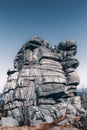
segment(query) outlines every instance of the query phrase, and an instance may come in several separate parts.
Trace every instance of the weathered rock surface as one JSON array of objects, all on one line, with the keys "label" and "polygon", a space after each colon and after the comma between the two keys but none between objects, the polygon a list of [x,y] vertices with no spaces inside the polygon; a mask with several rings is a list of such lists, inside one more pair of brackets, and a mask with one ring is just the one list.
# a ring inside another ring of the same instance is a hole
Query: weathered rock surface
[{"label": "weathered rock surface", "polygon": [[[14,63],[14,67],[13,69],[9,69],[7,73],[8,75],[7,82],[5,85],[3,92],[3,100],[5,101],[4,110],[8,110],[8,115],[12,116],[14,118],[18,121],[20,125],[26,124],[31,125],[35,125],[40,124],[46,121],[46,122],[51,123],[57,118],[61,116],[67,115],[67,120],[68,118],[69,119],[73,116],[78,116],[85,112],[81,107],[81,102],[80,98],[77,94],[76,89],[76,87],[79,83],[79,77],[77,72],[76,69],[79,65],[79,61],[74,57],[77,51],[77,46],[75,41],[64,41],[60,42],[58,46],[49,46],[48,42],[41,39],[37,37],[33,37],[29,42],[23,45],[23,46],[19,51],[15,58]],[[70,121],[68,120],[68,124]]]}]

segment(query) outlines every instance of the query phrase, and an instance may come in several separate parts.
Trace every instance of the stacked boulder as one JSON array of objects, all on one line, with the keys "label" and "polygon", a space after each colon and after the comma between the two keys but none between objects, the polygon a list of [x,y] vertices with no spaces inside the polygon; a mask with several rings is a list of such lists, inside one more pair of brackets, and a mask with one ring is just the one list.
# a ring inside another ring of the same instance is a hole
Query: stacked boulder
[{"label": "stacked boulder", "polygon": [[[67,82],[66,87],[66,92],[68,96],[69,97],[71,97],[67,99],[69,100],[73,100],[73,101],[77,107],[78,104],[78,107],[81,107],[81,103],[80,98],[81,97],[77,96],[76,88],[77,86],[80,82],[79,76],[77,70],[76,72],[76,68],[79,66],[79,62],[75,57],[75,56],[77,52],[77,48],[76,41],[72,40],[68,41],[70,40],[67,41],[62,41],[60,42],[58,47],[62,55],[63,60],[62,62],[63,70],[64,70]],[[73,97],[75,98],[72,98]]]},{"label": "stacked boulder", "polygon": [[9,69],[7,73],[8,75],[7,82],[4,88],[3,93],[3,99],[5,102],[4,109],[8,111],[8,115],[11,116],[16,119],[19,123],[20,124],[24,124],[33,125],[40,124],[46,121],[50,123],[54,120],[62,115],[67,115],[71,116],[74,115],[78,115],[80,111],[84,112],[81,109],[81,101],[79,96],[77,96],[76,89],[76,87],[79,83],[79,77],[75,69],[78,67],[79,63],[74,57],[77,51],[77,46],[75,41],[61,41],[58,46],[49,46],[49,42],[42,40],[38,37],[33,37],[30,41],[23,45],[23,46],[18,53],[15,58],[14,63],[14,67],[13,69]]}]

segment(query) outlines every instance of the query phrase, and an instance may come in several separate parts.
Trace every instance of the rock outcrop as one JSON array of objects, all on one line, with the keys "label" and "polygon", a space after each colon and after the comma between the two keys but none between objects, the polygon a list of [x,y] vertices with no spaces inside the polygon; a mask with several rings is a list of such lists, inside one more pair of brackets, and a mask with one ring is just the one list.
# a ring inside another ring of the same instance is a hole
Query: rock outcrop
[{"label": "rock outcrop", "polygon": [[[7,73],[8,75],[7,81],[4,88],[3,93],[3,100],[5,101],[4,110],[8,110],[8,115],[13,117],[14,118],[18,121],[20,125],[24,124],[31,125],[36,125],[41,124],[46,121],[46,122],[51,123],[57,118],[61,116],[67,116],[65,122],[69,123],[74,121],[70,119],[73,116],[78,116],[86,112],[81,108],[81,103],[80,96],[78,96],[76,91],[76,87],[79,83],[79,77],[77,72],[76,69],[79,65],[79,61],[75,58],[75,55],[77,51],[77,47],[76,42],[72,40],[62,41],[56,46],[49,46],[49,43],[37,37],[33,37],[30,41],[23,45],[23,46],[19,51],[16,56],[14,60],[14,67],[13,69],[9,69]],[[62,125],[62,122],[59,124]]]},{"label": "rock outcrop", "polygon": [[83,92],[77,94],[81,96],[81,103],[83,108],[87,111],[87,93],[81,93]]}]

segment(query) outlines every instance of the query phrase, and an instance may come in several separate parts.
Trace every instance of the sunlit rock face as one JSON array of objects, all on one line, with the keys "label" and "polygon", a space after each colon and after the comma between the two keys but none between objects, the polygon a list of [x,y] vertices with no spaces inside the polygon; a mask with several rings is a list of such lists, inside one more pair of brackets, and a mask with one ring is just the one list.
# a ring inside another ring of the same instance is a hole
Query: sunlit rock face
[{"label": "sunlit rock face", "polygon": [[45,121],[49,122],[50,123],[51,122],[58,117],[65,114],[70,115],[74,115],[78,114],[77,110],[81,111],[81,103],[79,95],[78,97],[76,91],[76,87],[79,83],[79,77],[77,72],[76,69],[79,65],[79,64],[78,60],[74,57],[77,51],[77,47],[76,42],[72,40],[62,41],[57,45],[51,46],[48,43],[48,42],[37,37],[33,37],[30,41],[23,45],[23,46],[19,51],[16,56],[14,60],[14,67],[13,69],[9,69],[7,73],[8,75],[7,81],[4,88],[3,92],[4,94],[3,98],[5,102],[4,110],[8,110],[8,115],[10,115],[14,118],[21,124],[25,123],[31,125],[40,124]]}]

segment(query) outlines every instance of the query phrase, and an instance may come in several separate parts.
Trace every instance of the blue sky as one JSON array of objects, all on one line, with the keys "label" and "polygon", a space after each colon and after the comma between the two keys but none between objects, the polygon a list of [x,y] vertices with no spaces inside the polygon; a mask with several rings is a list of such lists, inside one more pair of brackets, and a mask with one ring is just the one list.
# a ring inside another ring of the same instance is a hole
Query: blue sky
[{"label": "blue sky", "polygon": [[77,41],[78,48],[78,52],[76,57],[80,60],[80,65],[78,69],[79,75],[80,73],[81,84],[87,85],[87,81],[86,77],[87,71],[86,67],[87,61],[87,35],[87,0],[0,0],[0,64],[0,87],[1,85],[0,90],[1,91],[6,81],[8,68],[14,67],[13,66],[13,61],[16,54],[22,45],[26,42],[33,36],[38,36],[42,38],[42,39],[46,39],[48,40],[50,44],[57,44],[62,40],[68,40],[73,39]]}]

